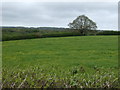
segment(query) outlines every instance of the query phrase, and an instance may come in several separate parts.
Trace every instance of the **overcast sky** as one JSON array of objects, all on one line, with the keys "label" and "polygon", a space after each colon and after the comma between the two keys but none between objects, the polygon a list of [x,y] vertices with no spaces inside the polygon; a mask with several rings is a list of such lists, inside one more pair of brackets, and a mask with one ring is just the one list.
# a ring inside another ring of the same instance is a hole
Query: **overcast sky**
[{"label": "overcast sky", "polygon": [[76,17],[83,14],[87,16],[92,20],[97,23],[98,29],[116,30],[118,30],[118,3],[116,2],[79,2],[3,2],[2,5],[2,25],[5,26],[27,26],[44,27],[68,27],[68,24],[73,21]]}]

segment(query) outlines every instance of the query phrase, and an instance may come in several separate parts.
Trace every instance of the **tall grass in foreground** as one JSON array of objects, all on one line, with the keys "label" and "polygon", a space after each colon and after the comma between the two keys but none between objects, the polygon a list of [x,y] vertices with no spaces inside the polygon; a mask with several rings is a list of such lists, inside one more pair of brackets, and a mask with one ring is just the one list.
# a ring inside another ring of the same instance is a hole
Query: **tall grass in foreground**
[{"label": "tall grass in foreground", "polygon": [[[59,67],[57,68],[52,66],[52,67],[49,68],[51,69],[48,73],[48,70],[37,66],[33,68],[29,68],[25,70],[23,70],[19,69],[15,71],[14,70],[9,71],[5,69],[3,69],[3,82],[2,87],[5,88],[115,88],[119,87],[118,78],[118,74],[112,71],[115,68],[109,68],[109,69],[94,67],[93,70],[94,71],[93,74],[87,73],[84,67],[76,67],[70,70],[70,69],[66,71],[65,72],[58,68],[61,68]],[[56,71],[60,73],[59,74],[57,73],[56,72]]]}]

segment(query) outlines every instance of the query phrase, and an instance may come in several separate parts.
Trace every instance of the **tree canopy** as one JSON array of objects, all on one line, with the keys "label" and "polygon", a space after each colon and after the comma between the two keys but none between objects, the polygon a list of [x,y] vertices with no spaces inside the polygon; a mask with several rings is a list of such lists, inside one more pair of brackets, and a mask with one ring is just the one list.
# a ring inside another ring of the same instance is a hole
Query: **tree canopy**
[{"label": "tree canopy", "polygon": [[84,15],[80,15],[82,16],[78,16],[74,21],[73,19],[73,22],[68,24],[68,25],[71,29],[75,29],[86,30],[96,30],[97,28],[96,23],[91,20],[86,16]]}]

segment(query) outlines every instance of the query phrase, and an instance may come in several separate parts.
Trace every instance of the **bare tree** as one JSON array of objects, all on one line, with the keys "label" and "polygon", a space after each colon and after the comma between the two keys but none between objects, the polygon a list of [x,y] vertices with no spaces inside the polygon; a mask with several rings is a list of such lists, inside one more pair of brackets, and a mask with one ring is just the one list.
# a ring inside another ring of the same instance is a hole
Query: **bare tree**
[{"label": "bare tree", "polygon": [[68,24],[68,26],[72,29],[78,29],[82,35],[84,35],[88,33],[87,31],[94,30],[98,29],[97,28],[96,23],[91,20],[86,16],[84,15],[80,15],[82,16],[78,16],[74,21],[73,19],[73,22]]}]

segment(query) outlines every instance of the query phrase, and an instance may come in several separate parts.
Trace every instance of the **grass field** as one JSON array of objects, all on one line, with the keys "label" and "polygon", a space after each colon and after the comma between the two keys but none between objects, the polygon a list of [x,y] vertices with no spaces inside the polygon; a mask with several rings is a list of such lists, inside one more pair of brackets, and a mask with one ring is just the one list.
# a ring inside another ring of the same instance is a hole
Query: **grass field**
[{"label": "grass field", "polygon": [[3,57],[2,55],[3,61],[2,60],[3,69],[3,87],[118,87],[117,77],[118,69],[118,37],[116,36],[77,36],[73,37],[60,37],[52,38],[30,39],[26,40],[4,41],[3,44]]}]

